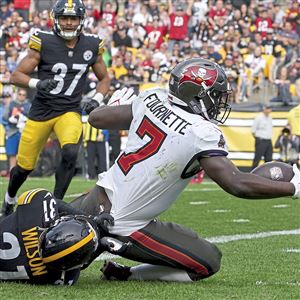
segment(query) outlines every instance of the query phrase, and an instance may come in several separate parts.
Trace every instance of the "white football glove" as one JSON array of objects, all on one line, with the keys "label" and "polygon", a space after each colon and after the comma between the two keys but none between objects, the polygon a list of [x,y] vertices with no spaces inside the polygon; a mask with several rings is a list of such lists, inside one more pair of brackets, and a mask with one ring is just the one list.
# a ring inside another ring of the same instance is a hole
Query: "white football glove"
[{"label": "white football glove", "polygon": [[19,119],[19,115],[13,115],[9,117],[8,121],[12,124],[17,124]]},{"label": "white football glove", "polygon": [[133,100],[136,96],[134,93],[134,89],[133,88],[129,88],[125,87],[124,88],[116,90],[113,94],[109,100],[107,104],[109,106],[115,106],[122,105],[131,104]]},{"label": "white football glove", "polygon": [[295,186],[295,192],[293,196],[294,199],[299,198],[300,198],[300,172],[296,164],[295,165],[294,163],[293,168],[294,175],[290,182]]},{"label": "white football glove", "polygon": [[28,119],[24,114],[20,113],[17,125],[17,127],[20,131],[21,132],[22,132],[25,126],[25,124]]}]

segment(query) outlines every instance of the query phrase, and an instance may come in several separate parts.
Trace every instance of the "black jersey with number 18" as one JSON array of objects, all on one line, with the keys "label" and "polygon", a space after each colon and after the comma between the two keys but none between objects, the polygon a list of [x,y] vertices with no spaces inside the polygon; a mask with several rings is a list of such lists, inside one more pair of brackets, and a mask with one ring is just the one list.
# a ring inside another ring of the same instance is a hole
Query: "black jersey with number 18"
[{"label": "black jersey with number 18", "polygon": [[49,92],[38,91],[33,101],[29,116],[32,120],[47,120],[60,115],[66,112],[76,112],[80,113],[80,105],[84,85],[89,69],[96,61],[98,56],[103,53],[103,41],[95,35],[87,34],[81,34],[75,47],[71,48],[67,47],[64,39],[51,32],[40,31],[30,36],[29,48],[34,50],[40,52],[40,62],[38,66],[38,77],[40,80],[49,79],[53,79],[57,81],[57,86]]}]

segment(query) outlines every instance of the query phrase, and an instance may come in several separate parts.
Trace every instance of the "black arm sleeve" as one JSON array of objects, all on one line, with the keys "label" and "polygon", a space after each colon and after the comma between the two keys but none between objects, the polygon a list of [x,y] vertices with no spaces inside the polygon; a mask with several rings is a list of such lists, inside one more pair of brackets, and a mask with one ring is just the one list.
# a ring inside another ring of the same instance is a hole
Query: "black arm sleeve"
[{"label": "black arm sleeve", "polygon": [[59,215],[86,215],[83,211],[77,208],[72,207],[71,205],[59,199],[56,199],[57,206]]}]

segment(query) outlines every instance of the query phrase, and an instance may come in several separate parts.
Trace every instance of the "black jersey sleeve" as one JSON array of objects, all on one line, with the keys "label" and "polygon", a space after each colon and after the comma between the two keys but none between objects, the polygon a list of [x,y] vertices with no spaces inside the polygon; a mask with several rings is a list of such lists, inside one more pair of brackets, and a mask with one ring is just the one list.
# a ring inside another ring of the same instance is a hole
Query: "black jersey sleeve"
[{"label": "black jersey sleeve", "polygon": [[56,199],[58,210],[59,215],[88,215],[85,212],[80,209],[74,207],[70,205],[70,204],[63,201],[59,199]]}]

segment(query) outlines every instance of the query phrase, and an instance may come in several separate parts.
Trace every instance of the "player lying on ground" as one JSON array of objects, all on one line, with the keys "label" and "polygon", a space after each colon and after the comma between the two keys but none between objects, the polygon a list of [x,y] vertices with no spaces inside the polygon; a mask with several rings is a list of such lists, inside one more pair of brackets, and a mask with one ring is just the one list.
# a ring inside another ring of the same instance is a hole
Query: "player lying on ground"
[{"label": "player lying on ground", "polygon": [[16,211],[4,219],[0,223],[0,281],[14,281],[38,284],[72,285],[78,280],[81,269],[87,267],[93,260],[97,256],[106,249],[105,243],[101,239],[104,235],[106,228],[104,223],[113,221],[109,214],[103,214],[93,218],[85,216],[77,209],[72,208],[67,204],[60,200],[56,200],[49,191],[42,189],[34,189],[24,193],[19,197]]},{"label": "player lying on ground", "polygon": [[131,105],[103,106],[92,111],[88,120],[95,128],[124,129],[129,130],[127,145],[114,164],[106,173],[100,174],[97,184],[89,194],[74,201],[72,205],[83,210],[88,214],[99,212],[101,207],[114,216],[115,226],[108,226],[110,235],[119,241],[112,250],[120,248],[121,256],[144,263],[130,268],[121,266],[111,262],[107,263],[102,270],[106,279],[115,278],[122,280],[160,280],[188,282],[205,278],[215,274],[220,268],[222,254],[215,245],[203,239],[191,230],[170,222],[162,222],[155,218],[168,209],[196,173],[203,168],[207,175],[228,193],[241,198],[258,199],[291,196],[300,198],[300,171],[294,168],[295,174],[291,182],[276,182],[251,174],[240,172],[227,157],[226,143],[222,133],[215,123],[225,121],[230,111],[227,101],[230,89],[225,73],[218,65],[208,60],[196,58],[181,62],[172,70],[169,85],[169,92],[161,88],[151,89],[143,92],[136,98],[129,91],[118,91],[118,95],[113,95],[109,103],[113,105],[133,100]]}]

